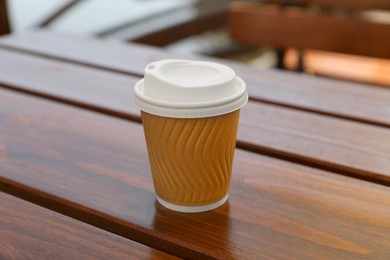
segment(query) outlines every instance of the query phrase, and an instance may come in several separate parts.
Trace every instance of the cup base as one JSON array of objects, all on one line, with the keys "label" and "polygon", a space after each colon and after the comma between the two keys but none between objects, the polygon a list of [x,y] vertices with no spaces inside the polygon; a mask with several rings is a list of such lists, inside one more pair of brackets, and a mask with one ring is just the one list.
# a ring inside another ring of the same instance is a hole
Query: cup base
[{"label": "cup base", "polygon": [[180,212],[191,213],[197,213],[211,210],[217,208],[222,205],[226,202],[228,198],[228,194],[221,199],[213,203],[205,205],[197,206],[186,206],[173,204],[166,201],[162,199],[157,196],[157,201],[163,206],[171,210]]}]

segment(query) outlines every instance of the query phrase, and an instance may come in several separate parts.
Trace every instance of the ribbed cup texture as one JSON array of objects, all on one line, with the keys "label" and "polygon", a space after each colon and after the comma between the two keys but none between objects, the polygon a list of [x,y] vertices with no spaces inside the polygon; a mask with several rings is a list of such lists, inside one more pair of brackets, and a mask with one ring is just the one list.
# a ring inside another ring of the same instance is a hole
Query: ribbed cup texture
[{"label": "ribbed cup texture", "polygon": [[179,205],[191,206],[206,205],[220,200],[228,193],[232,168],[239,116],[239,110],[227,114],[213,117],[184,119],[180,118],[170,118],[153,115],[145,112],[141,113],[155,189],[158,196],[168,202]]}]

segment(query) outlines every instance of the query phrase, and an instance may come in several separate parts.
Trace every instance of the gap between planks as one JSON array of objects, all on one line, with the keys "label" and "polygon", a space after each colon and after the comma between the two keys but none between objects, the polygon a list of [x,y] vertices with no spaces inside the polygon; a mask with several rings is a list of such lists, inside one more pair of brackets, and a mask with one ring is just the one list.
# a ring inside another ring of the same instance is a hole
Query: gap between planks
[{"label": "gap between planks", "polygon": [[[324,163],[317,159],[307,157],[268,147],[241,141],[237,139],[236,148],[260,154],[266,156],[279,159],[290,162],[303,165],[309,167],[327,171],[332,173],[346,176],[390,187],[390,183],[386,176],[382,176],[371,172],[359,173],[352,168],[338,165],[332,165]],[[124,112],[116,111],[112,109],[79,101],[73,100],[69,98],[63,98],[53,95],[31,90],[27,90],[23,88],[18,88],[10,85],[0,84],[0,88],[6,89],[20,93],[29,95],[44,99],[58,102],[64,104],[73,106],[87,110],[111,116],[128,121],[142,123],[140,116]]]},{"label": "gap between planks", "polygon": [[53,211],[80,221],[91,225],[101,229],[120,236],[150,247],[182,258],[195,259],[218,259],[219,255],[210,255],[211,252],[203,253],[201,249],[188,247],[188,245],[184,246],[180,241],[168,236],[164,236],[151,231],[141,226],[131,223],[97,210],[65,199],[52,194],[44,192],[0,176],[0,190],[5,193],[43,207]]},{"label": "gap between planks", "polygon": [[[367,119],[351,115],[346,115],[334,113],[330,111],[324,111],[317,109],[310,108],[299,105],[295,105],[287,103],[280,101],[274,101],[264,98],[257,96],[253,96],[249,95],[249,100],[262,103],[291,109],[299,111],[303,111],[309,113],[328,116],[355,122],[368,124],[381,127],[390,128],[390,123],[372,120],[367,118]],[[40,52],[29,50],[24,49],[17,47],[5,45],[0,42],[0,49],[26,54],[32,56],[49,59],[66,63],[83,66],[91,68],[115,73],[119,74],[141,78],[144,76],[140,73],[128,71],[117,68],[112,68],[108,66],[93,64],[93,63],[76,60],[72,58],[67,58],[56,56],[52,54],[45,54]],[[31,94],[27,89],[25,92]]]}]

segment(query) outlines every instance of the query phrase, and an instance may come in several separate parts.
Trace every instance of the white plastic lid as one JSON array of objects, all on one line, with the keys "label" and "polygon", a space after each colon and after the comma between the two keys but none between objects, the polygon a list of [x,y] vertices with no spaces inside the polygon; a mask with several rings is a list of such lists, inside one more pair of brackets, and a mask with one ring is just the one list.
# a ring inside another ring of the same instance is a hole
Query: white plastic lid
[{"label": "white plastic lid", "polygon": [[141,110],[152,114],[169,117],[184,118],[194,118],[214,116],[228,113],[237,110],[246,104],[248,97],[244,81],[238,77],[232,69],[224,65],[216,63],[197,61],[168,59],[151,63],[146,67],[144,79],[140,80],[135,86],[134,90],[135,94],[133,98],[134,104]]}]

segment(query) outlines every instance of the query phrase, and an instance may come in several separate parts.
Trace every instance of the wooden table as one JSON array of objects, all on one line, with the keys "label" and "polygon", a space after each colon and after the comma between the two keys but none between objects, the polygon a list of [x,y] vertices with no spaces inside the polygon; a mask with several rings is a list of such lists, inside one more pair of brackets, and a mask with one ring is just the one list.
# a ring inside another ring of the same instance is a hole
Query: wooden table
[{"label": "wooden table", "polygon": [[219,208],[207,213],[189,214],[173,212],[160,206],[155,199],[139,112],[131,103],[133,84],[142,77],[144,67],[153,60],[180,57],[163,50],[140,45],[112,43],[53,34],[45,31],[36,31],[0,38],[0,259],[29,257],[79,259],[83,257],[108,258],[169,258],[268,259],[309,259],[313,258],[344,259],[390,259],[390,89],[301,75],[273,70],[259,70],[237,63],[221,61],[231,66],[247,83],[251,101],[242,109],[229,202]]}]

